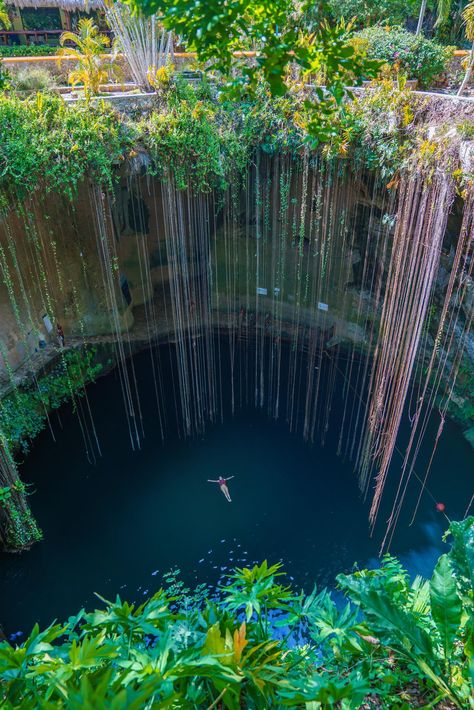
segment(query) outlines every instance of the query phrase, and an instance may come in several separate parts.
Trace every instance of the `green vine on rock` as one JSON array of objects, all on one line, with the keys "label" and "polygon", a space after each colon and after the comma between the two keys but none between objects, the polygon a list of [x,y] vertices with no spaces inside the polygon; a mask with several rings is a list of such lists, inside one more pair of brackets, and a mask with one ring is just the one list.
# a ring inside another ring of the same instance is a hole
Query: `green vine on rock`
[{"label": "green vine on rock", "polygon": [[94,362],[95,354],[94,349],[79,351],[71,350],[64,354],[59,364],[48,374],[38,379],[37,386],[30,386],[25,389],[20,388],[0,401],[0,428],[9,447],[13,450],[21,449],[24,453],[28,453],[30,441],[45,427],[47,412],[57,409],[65,402],[76,396],[82,396],[85,384],[94,381],[102,369],[101,365]]}]

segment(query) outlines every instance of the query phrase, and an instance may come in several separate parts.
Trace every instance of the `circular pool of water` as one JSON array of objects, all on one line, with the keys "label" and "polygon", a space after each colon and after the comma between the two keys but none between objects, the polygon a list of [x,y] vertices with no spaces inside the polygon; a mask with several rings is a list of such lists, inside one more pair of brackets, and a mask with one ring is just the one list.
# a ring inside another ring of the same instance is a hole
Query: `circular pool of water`
[{"label": "circular pool of water", "polygon": [[[109,599],[117,595],[139,602],[155,591],[163,573],[178,567],[186,584],[221,582],[232,568],[267,559],[271,563],[282,561],[291,582],[307,589],[334,585],[335,574],[350,571],[355,562],[360,566],[375,565],[390,500],[390,484],[373,538],[368,535],[368,505],[361,498],[352,464],[336,457],[338,431],[329,435],[325,446],[305,444],[300,434],[291,434],[285,421],[270,421],[264,412],[249,407],[207,428],[205,435],[184,441],[172,427],[162,442],[147,352],[134,356],[146,436],[139,451],[131,451],[117,374],[114,370],[89,388],[89,397],[103,454],[93,466],[87,461],[79,424],[69,405],[53,416],[56,443],[47,430],[39,436],[21,467],[22,478],[36,486],[30,503],[44,533],[44,540],[22,555],[0,554],[0,623],[8,635],[21,629],[26,634],[37,620],[43,627],[55,619],[63,620],[83,606],[90,608],[98,604],[94,591]],[[400,557],[411,573],[429,575],[443,547],[441,536],[448,524],[447,516],[436,511],[435,502],[443,501],[450,519],[462,518],[471,493],[473,452],[456,426],[447,423],[414,525],[409,524],[420,483],[414,478],[390,551]],[[206,482],[221,475],[235,477],[229,484],[233,502],[228,504],[217,485]],[[399,459],[392,467],[394,482]]]}]

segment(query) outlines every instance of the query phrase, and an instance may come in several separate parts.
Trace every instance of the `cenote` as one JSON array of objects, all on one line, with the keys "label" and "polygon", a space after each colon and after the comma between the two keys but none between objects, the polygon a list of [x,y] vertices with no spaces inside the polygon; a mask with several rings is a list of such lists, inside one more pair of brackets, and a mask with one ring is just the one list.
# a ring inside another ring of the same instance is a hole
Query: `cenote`
[{"label": "cenote", "polygon": [[[277,98],[262,87],[237,101],[219,81],[179,76],[168,64],[146,75],[148,93],[121,97],[115,109],[105,100],[64,101],[60,96],[0,97],[0,704],[9,707],[89,707],[254,710],[292,707],[346,710],[359,708],[474,707],[471,678],[474,630],[473,403],[474,375],[474,108],[449,100],[412,94],[401,82],[383,81],[338,103],[344,86],[329,72],[333,100],[304,81]],[[156,25],[114,3],[118,32],[142,23],[139,36],[157,38]],[[349,65],[354,50],[332,37],[328,45]],[[313,30],[307,38],[308,53],[321,39]],[[321,33],[349,31],[323,23]],[[172,41],[162,29],[162,49]]]},{"label": "cenote", "polygon": [[[98,604],[94,591],[107,599],[118,595],[139,603],[157,590],[164,573],[179,568],[181,578],[192,588],[199,583],[222,584],[233,567],[252,565],[266,558],[272,563],[280,561],[297,588],[333,587],[336,573],[349,572],[356,562],[360,568],[378,564],[379,530],[369,537],[366,503],[362,500],[351,464],[335,454],[339,432],[330,427],[325,445],[304,442],[300,432],[291,433],[287,422],[271,420],[265,411],[243,403],[232,416],[228,372],[222,378],[223,421],[207,425],[205,433],[186,439],[179,435],[172,380],[176,352],[173,346],[161,346],[161,359],[164,371],[166,408],[170,415],[164,441],[158,420],[149,351],[133,357],[145,433],[140,451],[132,451],[115,370],[88,387],[88,395],[103,455],[94,463],[88,461],[78,419],[67,404],[51,418],[56,440],[46,430],[39,436],[21,467],[22,479],[34,482],[33,511],[46,537],[26,555],[1,555],[2,579],[0,598],[5,633],[28,632],[36,620],[43,626],[82,607],[93,608]],[[410,573],[429,577],[438,556],[447,547],[440,541],[448,522],[445,515],[435,510],[436,501],[444,501],[449,518],[461,519],[472,483],[471,451],[455,424],[447,426],[414,525],[409,525],[413,509],[407,506],[389,551],[403,561]],[[236,476],[229,484],[233,502],[228,505],[217,485],[206,482],[221,476]],[[228,343],[223,339],[219,346],[223,364],[229,360]],[[410,493],[413,501],[418,497],[421,482],[415,476]],[[445,470],[456,471],[456,488],[448,484]],[[253,395],[254,372],[249,372],[248,393]],[[344,382],[338,378],[336,400]],[[247,354],[237,349],[237,360]],[[285,349],[285,366],[291,354]]]}]

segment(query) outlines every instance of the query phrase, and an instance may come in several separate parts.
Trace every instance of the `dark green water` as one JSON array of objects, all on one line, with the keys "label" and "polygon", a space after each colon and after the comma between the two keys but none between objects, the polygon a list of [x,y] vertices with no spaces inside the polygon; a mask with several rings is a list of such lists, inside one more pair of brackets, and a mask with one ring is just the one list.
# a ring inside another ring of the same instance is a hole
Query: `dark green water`
[{"label": "dark green water", "polygon": [[[148,353],[135,357],[146,435],[141,451],[131,452],[117,375],[114,371],[88,389],[103,453],[95,467],[87,463],[79,425],[69,406],[61,409],[55,444],[46,430],[39,436],[21,470],[22,477],[37,487],[30,503],[46,538],[26,554],[0,556],[0,622],[8,635],[19,630],[27,632],[36,620],[42,625],[76,612],[82,606],[95,607],[94,591],[110,599],[117,594],[137,602],[156,590],[162,573],[178,566],[186,583],[217,582],[234,566],[263,560],[282,561],[291,580],[309,590],[314,582],[321,586],[333,584],[336,573],[349,571],[355,562],[365,566],[375,564],[390,495],[389,491],[374,538],[368,537],[367,504],[362,503],[351,464],[336,457],[338,430],[330,434],[325,447],[305,444],[300,435],[291,435],[285,422],[270,422],[264,413],[251,408],[208,428],[205,437],[184,442],[172,428],[163,444],[160,437]],[[449,518],[461,518],[472,493],[473,453],[456,427],[447,423],[415,524],[407,526],[413,508],[409,503],[402,515],[390,552],[399,555],[412,573],[429,575],[443,547],[440,539],[448,518],[436,512],[435,501],[444,501]],[[227,503],[217,486],[206,482],[206,478],[235,475],[229,485],[233,503]],[[418,494],[416,479],[409,492],[409,502]]]}]

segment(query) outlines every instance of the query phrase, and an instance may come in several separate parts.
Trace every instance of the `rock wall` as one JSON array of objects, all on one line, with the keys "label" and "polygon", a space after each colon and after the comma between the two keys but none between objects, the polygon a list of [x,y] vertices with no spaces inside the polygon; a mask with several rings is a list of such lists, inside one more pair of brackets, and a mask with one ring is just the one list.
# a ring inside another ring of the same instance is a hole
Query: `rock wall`
[{"label": "rock wall", "polygon": [[[165,339],[173,332],[172,307],[169,284],[178,265],[170,261],[166,243],[165,213],[161,183],[145,175],[146,157],[139,155],[127,168],[112,198],[108,199],[88,183],[81,185],[74,205],[53,195],[38,196],[4,217],[0,225],[0,384],[7,388],[13,372],[32,367],[36,355],[57,342],[56,323],[61,323],[67,339],[113,339],[120,330],[133,340],[145,343],[152,337]],[[337,204],[345,214],[345,227],[334,227],[334,252],[340,256],[326,304],[315,304],[299,309],[299,328],[306,323],[328,330],[333,346],[352,347],[369,354],[365,333],[359,321],[361,256],[368,242],[387,230],[386,196],[382,188],[376,192],[364,176],[353,174],[347,184],[338,187]],[[213,222],[210,226],[210,263],[213,268],[211,318],[221,327],[238,318],[243,303],[251,307],[258,297],[261,309],[271,311],[276,298],[287,335],[291,338],[298,274],[298,248],[309,249],[307,244],[289,246],[285,260],[286,269],[284,295],[271,293],[271,283],[258,283],[252,254],[250,275],[242,272],[233,279],[231,293],[225,289],[230,237],[235,260],[243,265],[250,244],[263,263],[273,264],[278,255],[279,205],[276,191],[271,230],[275,237],[257,244],[259,227],[254,205],[242,193],[239,208],[239,224],[229,233],[224,210],[217,208],[213,196],[208,196]],[[470,385],[474,379],[474,334],[467,343],[464,367],[450,412],[471,437],[474,423]],[[433,305],[440,304],[452,258],[452,250],[462,217],[462,201],[457,200],[449,222]],[[309,208],[314,197],[310,189],[306,192],[307,210],[301,209],[302,175],[295,170],[288,199],[296,205],[294,212],[303,223],[294,224],[295,235],[309,230]],[[374,306],[371,293],[363,295],[365,320],[375,322],[380,315]],[[349,249],[343,236],[354,230],[359,235]],[[273,166],[263,160],[260,178],[265,180]],[[190,216],[185,215],[183,228],[189,232],[186,239],[192,239]],[[118,305],[118,323],[114,323],[112,301]],[[107,276],[111,270],[113,274],[113,294]],[[256,185],[251,181],[248,187],[253,191]]]}]

